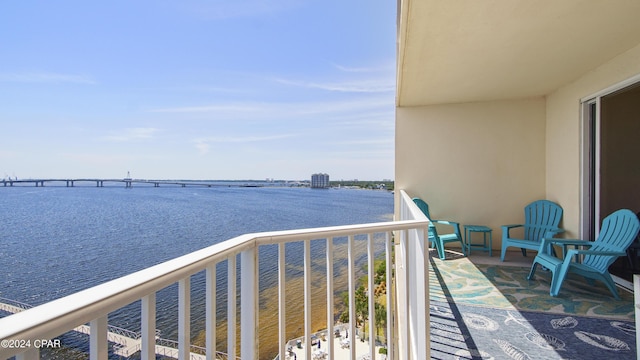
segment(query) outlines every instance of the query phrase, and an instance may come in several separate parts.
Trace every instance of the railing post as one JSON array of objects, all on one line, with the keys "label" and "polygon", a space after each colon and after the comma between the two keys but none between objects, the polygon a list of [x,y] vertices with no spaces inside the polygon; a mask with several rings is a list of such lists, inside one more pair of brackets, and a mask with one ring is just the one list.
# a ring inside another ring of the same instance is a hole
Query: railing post
[{"label": "railing post", "polygon": [[95,319],[90,322],[90,360],[107,360],[108,354],[108,343],[107,339],[108,325],[107,315],[99,318]]},{"label": "railing post", "polygon": [[155,338],[156,334],[156,293],[154,292],[142,298],[141,313],[141,322],[142,320],[141,329],[141,360],[156,360],[155,348],[156,340]]},{"label": "railing post", "polygon": [[398,359],[403,360],[409,360],[409,299],[408,292],[409,277],[411,269],[409,259],[408,242],[408,231],[404,230],[400,232],[400,239],[396,254],[396,282],[397,300],[396,304],[398,323]]},{"label": "railing post", "polygon": [[246,250],[241,253],[241,307],[242,314],[241,319],[241,359],[258,359],[258,338],[259,334],[258,329],[258,297],[258,281],[259,277],[258,270],[258,254],[255,247],[251,247],[250,249]]},{"label": "railing post", "polygon": [[[429,254],[427,229],[422,228],[401,231],[400,246],[396,255],[397,277],[397,289],[398,301],[396,305],[399,311],[398,325],[398,333],[399,359],[430,359],[429,288]],[[400,220],[429,220],[416,208],[411,199],[405,192],[401,190],[400,209]]]},{"label": "railing post", "polygon": [[327,339],[328,359],[334,359],[334,320],[333,316],[334,312],[334,297],[333,274],[333,268],[334,264],[333,255],[333,238],[329,236],[326,240],[326,265],[327,287]]},{"label": "railing post", "polygon": [[368,298],[369,324],[369,352],[371,360],[376,360],[375,347],[376,331],[375,304],[374,288],[375,284],[374,252],[373,235],[368,233],[367,235],[368,270],[368,290],[369,294]]},{"label": "railing post", "polygon": [[410,300],[410,316],[412,317],[410,321],[410,326],[413,330],[410,334],[413,346],[413,358],[420,359],[430,359],[430,336],[429,332],[430,326],[429,301],[429,279],[428,240],[423,229],[410,230],[416,234],[411,241],[410,248],[412,249],[410,258],[415,270],[411,272],[411,285]]},{"label": "railing post", "polygon": [[279,324],[278,328],[279,334],[279,359],[285,359],[286,333],[286,288],[285,283],[286,279],[285,244],[280,242],[278,245],[278,294]]},{"label": "railing post", "polygon": [[387,312],[386,310],[387,318],[387,332],[386,336],[387,352],[387,359],[395,359],[394,355],[395,351],[395,340],[396,342],[393,320],[393,313],[395,308],[394,301],[395,298],[392,293],[394,288],[393,285],[395,281],[392,276],[393,262],[392,252],[393,248],[392,240],[389,232],[387,232],[385,237],[386,275],[386,282],[387,290],[386,296]]},{"label": "railing post", "polygon": [[227,348],[228,358],[235,359],[237,354],[236,349],[236,303],[237,299],[236,290],[236,255],[233,255],[228,258],[228,284],[227,293],[228,297],[227,302]]},{"label": "railing post", "polygon": [[311,349],[312,349],[311,344],[311,265],[310,244],[310,240],[308,239],[304,241],[304,334],[306,359],[311,359],[312,354]]},{"label": "railing post", "polygon": [[206,341],[206,360],[213,360],[217,359],[216,326],[217,321],[216,318],[216,263],[207,266],[206,273],[205,305],[206,319],[205,331]]},{"label": "railing post", "polygon": [[190,276],[179,280],[178,299],[178,356],[179,360],[190,360],[190,299]]},{"label": "railing post", "polygon": [[355,345],[356,328],[355,324],[356,320],[355,303],[355,289],[356,285],[355,276],[355,264],[354,259],[355,259],[354,236],[349,234],[348,239],[348,275],[349,297],[349,332],[351,337],[349,349],[350,359],[356,359]]}]

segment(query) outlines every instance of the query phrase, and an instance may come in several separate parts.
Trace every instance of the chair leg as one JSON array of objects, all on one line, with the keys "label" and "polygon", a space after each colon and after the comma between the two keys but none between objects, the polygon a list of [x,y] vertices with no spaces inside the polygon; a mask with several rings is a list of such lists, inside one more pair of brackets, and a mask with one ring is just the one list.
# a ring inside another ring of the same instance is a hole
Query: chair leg
[{"label": "chair leg", "polygon": [[502,242],[501,251],[501,256],[500,258],[501,262],[504,262],[505,255],[506,253],[507,245],[505,240],[503,238]]},{"label": "chair leg", "polygon": [[525,248],[521,248],[521,251],[524,257],[526,257],[526,249]]},{"label": "chair leg", "polygon": [[446,258],[445,250],[443,242],[438,240],[436,244],[436,246],[438,253],[439,257],[441,260],[445,260]]},{"label": "chair leg", "polygon": [[527,278],[528,280],[532,280],[535,274],[538,263],[534,259],[534,261],[530,270],[530,272]]},{"label": "chair leg", "polygon": [[568,271],[568,267],[566,267],[562,264],[554,267],[549,266],[548,268],[552,273],[552,278],[550,290],[550,295],[554,297],[558,295],[560,289],[563,282],[566,277]]},{"label": "chair leg", "polygon": [[612,293],[616,300],[620,300],[620,297],[614,282],[610,275],[607,273],[608,274],[603,274],[602,279],[605,284],[610,291]]}]

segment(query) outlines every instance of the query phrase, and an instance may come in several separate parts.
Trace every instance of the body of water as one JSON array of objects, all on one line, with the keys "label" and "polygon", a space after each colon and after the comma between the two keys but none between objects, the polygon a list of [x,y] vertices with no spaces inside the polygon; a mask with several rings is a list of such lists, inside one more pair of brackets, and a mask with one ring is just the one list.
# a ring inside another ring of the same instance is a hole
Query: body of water
[{"label": "body of water", "polygon": [[[246,233],[386,221],[391,220],[393,209],[393,195],[385,191],[342,189],[325,190],[289,187],[161,187],[141,186],[130,189],[115,185],[102,187],[22,187],[0,188],[0,267],[3,273],[0,279],[0,296],[34,305],[41,304]],[[273,246],[262,248],[260,254],[261,326],[276,326],[277,322],[273,309],[277,310],[275,288],[277,284],[277,249]],[[287,332],[297,336],[301,323],[302,243],[287,244],[288,320]],[[158,328],[164,338],[177,339],[177,285],[158,292]],[[202,273],[193,277],[192,333],[196,343],[201,341],[204,327],[204,277]],[[109,323],[139,332],[139,303],[135,303],[109,316]],[[226,263],[218,266],[219,312],[226,310]],[[346,290],[346,278],[339,269],[346,266],[346,257],[342,262],[337,254],[337,292]],[[272,357],[274,340],[260,338],[261,355]],[[325,245],[324,241],[314,241],[311,252],[323,253]],[[218,342],[224,342],[226,323],[220,322]],[[324,270],[322,261],[313,264],[315,273],[321,276]],[[324,309],[314,316],[319,323],[327,317]],[[320,286],[316,290],[319,298],[325,297]],[[337,253],[341,245],[337,239]]]}]

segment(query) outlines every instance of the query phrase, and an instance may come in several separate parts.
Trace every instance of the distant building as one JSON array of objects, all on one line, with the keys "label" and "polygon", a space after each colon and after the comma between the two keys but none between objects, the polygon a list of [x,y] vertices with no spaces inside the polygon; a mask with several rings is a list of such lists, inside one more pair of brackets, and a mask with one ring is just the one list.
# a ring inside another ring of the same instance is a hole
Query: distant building
[{"label": "distant building", "polygon": [[329,176],[328,174],[322,173],[316,173],[318,174],[313,174],[311,178],[311,188],[328,188],[330,187]]}]

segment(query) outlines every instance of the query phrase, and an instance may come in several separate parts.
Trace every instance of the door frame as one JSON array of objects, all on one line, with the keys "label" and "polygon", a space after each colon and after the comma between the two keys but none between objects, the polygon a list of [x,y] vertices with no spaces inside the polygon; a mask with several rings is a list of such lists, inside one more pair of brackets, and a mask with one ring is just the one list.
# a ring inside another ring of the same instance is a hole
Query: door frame
[{"label": "door frame", "polygon": [[[581,239],[595,240],[599,234],[600,228],[600,157],[601,135],[600,130],[601,120],[601,98],[640,83],[640,73],[595,93],[580,100],[580,127],[581,131],[580,142],[580,217],[579,230]],[[632,292],[633,287],[632,283],[612,274],[613,281]]]},{"label": "door frame", "polygon": [[595,240],[599,232],[600,184],[600,142],[601,102],[602,97],[607,96],[636,84],[640,84],[640,73],[581,99],[580,100],[581,131],[580,144],[580,238]]},{"label": "door frame", "polygon": [[580,145],[581,149],[580,154],[581,161],[580,172],[581,183],[580,184],[580,239],[595,239],[599,232],[599,227],[598,220],[600,216],[599,212],[600,208],[600,177],[596,175],[600,173],[600,116],[601,96],[598,96],[581,102],[581,130]]}]

